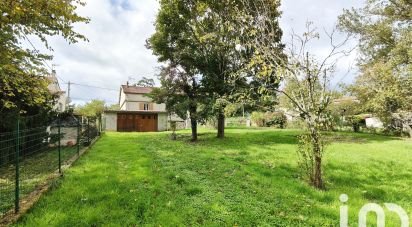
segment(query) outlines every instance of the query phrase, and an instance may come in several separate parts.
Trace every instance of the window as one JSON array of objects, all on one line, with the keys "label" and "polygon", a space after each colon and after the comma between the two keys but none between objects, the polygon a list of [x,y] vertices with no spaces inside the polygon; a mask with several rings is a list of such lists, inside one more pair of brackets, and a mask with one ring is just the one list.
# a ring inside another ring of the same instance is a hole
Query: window
[{"label": "window", "polygon": [[148,103],[145,103],[144,106],[144,110],[147,111],[148,111],[150,107]]}]

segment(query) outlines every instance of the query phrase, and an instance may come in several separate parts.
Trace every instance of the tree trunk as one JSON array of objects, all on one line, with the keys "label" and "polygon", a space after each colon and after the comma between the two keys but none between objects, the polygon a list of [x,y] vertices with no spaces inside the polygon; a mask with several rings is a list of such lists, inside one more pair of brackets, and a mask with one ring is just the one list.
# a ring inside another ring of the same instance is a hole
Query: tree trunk
[{"label": "tree trunk", "polygon": [[315,188],[320,189],[324,189],[324,185],[322,173],[322,148],[320,135],[317,128],[315,127],[311,127],[310,129],[311,133],[310,133],[312,138],[311,138],[313,149],[313,155],[315,163],[314,164],[314,169],[312,182],[311,182]]},{"label": "tree trunk", "polygon": [[222,110],[218,115],[218,124],[217,128],[218,132],[217,137],[221,139],[223,139],[225,135],[224,136],[225,126],[225,116]]},{"label": "tree trunk", "polygon": [[195,118],[191,118],[191,125],[192,137],[191,141],[194,142],[196,142],[198,140],[197,127],[197,119]]},{"label": "tree trunk", "polygon": [[194,142],[198,140],[197,125],[197,106],[192,100],[192,103],[189,110],[190,114],[191,126],[192,136],[191,141]]}]

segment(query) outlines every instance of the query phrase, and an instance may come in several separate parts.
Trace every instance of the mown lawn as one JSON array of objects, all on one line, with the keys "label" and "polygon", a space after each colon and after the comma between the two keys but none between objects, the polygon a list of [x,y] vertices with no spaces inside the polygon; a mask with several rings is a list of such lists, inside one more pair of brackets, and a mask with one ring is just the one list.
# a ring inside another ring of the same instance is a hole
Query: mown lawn
[{"label": "mown lawn", "polygon": [[[104,226],[108,225],[135,226],[147,225],[154,226],[204,226],[339,226],[339,195],[344,193],[349,195],[349,215],[351,226],[357,226],[357,213],[364,204],[371,202],[382,204],[386,202],[396,203],[412,214],[412,142],[394,138],[364,134],[339,133],[331,135],[331,144],[325,157],[325,175],[328,191],[317,191],[308,186],[299,177],[299,168],[297,167],[296,138],[299,131],[262,129],[227,129],[227,139],[222,140],[216,139],[214,131],[202,131],[199,143],[188,143],[189,132],[181,132],[178,142],[169,140],[169,133],[130,134],[106,133],[90,152],[79,160],[52,189],[18,224],[30,226]],[[387,226],[399,226],[400,222],[396,216],[387,211]]]}]

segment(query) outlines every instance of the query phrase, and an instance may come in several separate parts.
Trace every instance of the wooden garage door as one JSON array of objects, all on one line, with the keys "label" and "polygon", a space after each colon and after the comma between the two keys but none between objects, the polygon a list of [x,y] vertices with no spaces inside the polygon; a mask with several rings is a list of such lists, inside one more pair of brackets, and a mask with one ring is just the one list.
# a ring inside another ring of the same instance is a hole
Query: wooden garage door
[{"label": "wooden garage door", "polygon": [[119,133],[120,132],[153,132],[157,131],[157,121],[158,117],[157,114],[118,114],[118,120],[117,124]]}]

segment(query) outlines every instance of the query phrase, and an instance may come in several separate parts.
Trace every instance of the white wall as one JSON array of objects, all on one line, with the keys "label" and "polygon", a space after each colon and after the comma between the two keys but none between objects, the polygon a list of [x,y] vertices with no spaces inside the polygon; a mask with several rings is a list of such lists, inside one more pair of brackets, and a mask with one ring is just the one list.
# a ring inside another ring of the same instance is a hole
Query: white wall
[{"label": "white wall", "polygon": [[121,108],[121,110],[124,110],[122,111],[126,110],[127,107],[125,101],[126,97],[124,93],[122,91],[120,94],[120,100],[119,98],[120,102],[119,104]]},{"label": "white wall", "polygon": [[167,130],[168,118],[167,114],[165,113],[162,113],[158,114],[158,131],[165,131]]},{"label": "white wall", "polygon": [[376,118],[372,117],[374,118],[369,118],[365,119],[366,123],[366,127],[369,128],[382,128],[384,127],[382,121],[379,120],[381,119]]},{"label": "white wall", "polygon": [[[143,95],[139,94],[126,94],[126,99],[123,99],[123,101],[121,101],[121,105],[124,100],[126,101],[126,102],[122,108],[121,110],[134,111],[145,111],[138,108],[140,108],[140,103],[152,103],[152,99]],[[164,104],[159,104],[153,103],[153,110],[151,111],[159,111],[161,112],[166,111],[166,105]],[[122,95],[121,98],[122,100]]]},{"label": "white wall", "polygon": [[108,131],[117,131],[117,113],[105,113],[104,116],[105,126],[105,130]]}]

